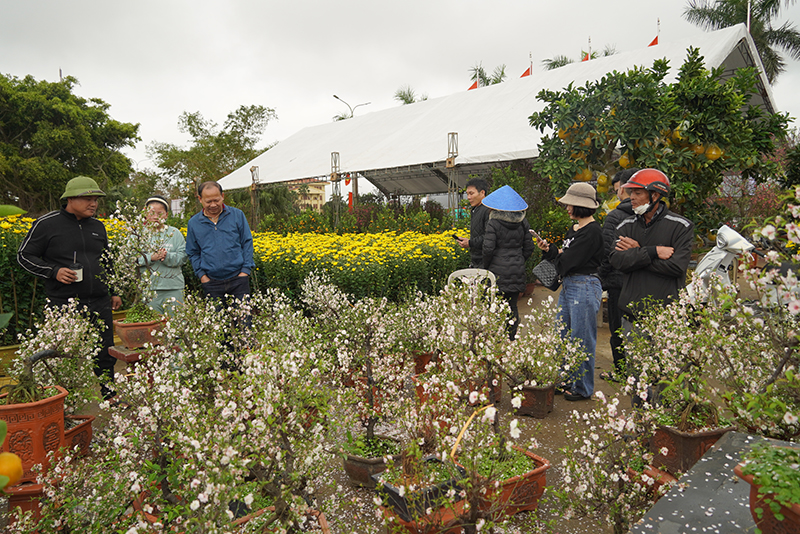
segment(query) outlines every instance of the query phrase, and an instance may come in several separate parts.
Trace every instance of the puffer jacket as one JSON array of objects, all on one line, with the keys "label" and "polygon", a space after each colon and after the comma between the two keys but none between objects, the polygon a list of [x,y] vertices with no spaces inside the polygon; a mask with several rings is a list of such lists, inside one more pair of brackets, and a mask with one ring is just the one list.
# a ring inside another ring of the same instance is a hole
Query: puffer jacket
[{"label": "puffer jacket", "polygon": [[609,212],[604,220],[603,229],[603,233],[605,245],[605,254],[598,271],[602,284],[603,289],[622,288],[623,282],[623,273],[612,266],[609,260],[609,256],[616,246],[617,233],[616,228],[622,221],[634,214],[629,197],[628,198],[619,203],[617,208]]},{"label": "puffer jacket", "polygon": [[525,212],[513,212],[494,210],[490,210],[483,241],[483,267],[496,275],[498,288],[501,292],[521,292],[525,290],[526,283],[525,262],[532,254],[535,246],[529,231],[529,225],[525,217]]}]

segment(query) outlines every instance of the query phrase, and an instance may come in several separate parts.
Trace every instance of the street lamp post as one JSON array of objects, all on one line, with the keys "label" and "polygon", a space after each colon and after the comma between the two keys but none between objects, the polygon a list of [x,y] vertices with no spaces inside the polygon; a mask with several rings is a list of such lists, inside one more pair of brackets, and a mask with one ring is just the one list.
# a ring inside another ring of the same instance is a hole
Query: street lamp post
[{"label": "street lamp post", "polygon": [[372,103],[370,102],[362,103],[355,106],[356,107],[351,107],[348,103],[336,95],[334,93],[333,97],[338,100],[344,103],[349,108],[350,114],[348,118],[352,118],[354,116],[354,112],[358,107],[368,105]]},{"label": "street lamp post", "polygon": [[[369,105],[371,102],[362,103],[352,107],[345,101],[336,95],[334,93],[333,97],[338,100],[344,103],[348,107],[350,114],[348,118],[353,118],[355,109],[361,106]],[[353,204],[357,203],[358,189],[357,175],[354,173],[352,176],[352,184]]]}]

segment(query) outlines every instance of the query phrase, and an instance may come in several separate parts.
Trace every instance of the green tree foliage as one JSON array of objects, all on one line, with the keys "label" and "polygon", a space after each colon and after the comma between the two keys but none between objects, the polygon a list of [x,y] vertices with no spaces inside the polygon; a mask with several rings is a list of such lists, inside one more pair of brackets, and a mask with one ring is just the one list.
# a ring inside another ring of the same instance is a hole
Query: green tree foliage
[{"label": "green tree foliage", "polygon": [[478,86],[481,87],[497,84],[503,82],[507,76],[505,72],[506,66],[505,64],[500,65],[495,68],[491,75],[489,75],[479,62],[470,69],[471,74],[470,81],[478,81]]},{"label": "green tree foliage", "polygon": [[777,49],[782,50],[794,59],[800,59],[800,34],[794,25],[787,22],[777,28],[772,25],[773,19],[779,16],[782,4],[791,5],[796,0],[716,0],[712,2],[705,0],[690,0],[683,16],[689,21],[707,30],[716,30],[747,22],[747,10],[750,5],[750,32],[763,64],[768,79],[771,84],[786,68],[785,61]]},{"label": "green tree foliage", "polygon": [[[552,58],[545,59],[541,62],[545,70],[553,70],[575,62],[573,59],[565,55],[557,55]],[[606,46],[601,53],[603,57],[613,55],[617,53],[616,48],[612,45],[606,45]],[[589,56],[589,59],[597,59],[601,55],[596,51],[592,51]],[[582,50],[580,60],[584,59],[587,53]]]},{"label": "green tree foliage", "polygon": [[765,157],[773,152],[775,139],[785,136],[788,119],[787,114],[769,114],[749,104],[750,96],[756,92],[756,73],[754,69],[740,69],[731,79],[721,82],[722,68],[707,70],[697,49],[690,48],[675,84],[666,84],[663,80],[669,69],[667,60],[656,60],[651,68],[634,68],[624,73],[614,72],[595,82],[589,82],[583,87],[569,86],[562,91],[543,90],[537,97],[548,104],[543,110],[530,116],[530,124],[542,131],[553,128],[553,133],[542,137],[533,170],[549,178],[553,192],[560,197],[574,179],[593,180],[605,174],[608,178],[621,169],[633,166],[658,168],[669,176],[673,184],[674,208],[695,221],[715,228],[718,221],[706,201],[720,185],[724,172],[741,172],[744,177],[760,181],[776,175],[777,165]]},{"label": "green tree foliage", "polygon": [[193,206],[196,198],[195,185],[207,181],[216,181],[230,173],[262,153],[270,147],[260,148],[256,146],[269,121],[277,119],[277,115],[273,109],[258,105],[242,106],[228,115],[226,120],[221,128],[214,122],[204,118],[200,112],[185,112],[179,117],[178,130],[193,137],[188,148],[168,143],[156,142],[147,147],[148,156],[158,167],[164,178],[181,189],[188,201],[187,206]]},{"label": "green tree foliage", "polygon": [[138,140],[138,124],[123,123],[112,119],[108,114],[109,104],[97,98],[84,99],[72,93],[79,80],[69,76],[58,82],[37,81],[31,75],[21,79],[0,73],[0,204],[15,204],[35,214],[58,208],[66,183],[75,176],[86,175],[95,178],[102,188],[110,188],[123,182],[131,171],[131,161],[118,150],[131,146]]},{"label": "green tree foliage", "polygon": [[397,90],[394,95],[394,99],[404,105],[412,104],[417,102],[424,101],[428,99],[428,94],[423,94],[418,96],[413,88],[409,85],[405,85]]}]

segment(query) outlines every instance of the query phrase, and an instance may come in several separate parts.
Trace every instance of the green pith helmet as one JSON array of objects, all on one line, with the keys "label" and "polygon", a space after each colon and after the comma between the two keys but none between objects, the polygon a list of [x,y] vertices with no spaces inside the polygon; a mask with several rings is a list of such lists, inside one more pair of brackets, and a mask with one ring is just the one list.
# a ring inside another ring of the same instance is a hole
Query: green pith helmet
[{"label": "green pith helmet", "polygon": [[64,193],[60,198],[62,200],[73,197],[88,196],[106,196],[94,179],[84,176],[79,176],[72,179],[68,182]]}]

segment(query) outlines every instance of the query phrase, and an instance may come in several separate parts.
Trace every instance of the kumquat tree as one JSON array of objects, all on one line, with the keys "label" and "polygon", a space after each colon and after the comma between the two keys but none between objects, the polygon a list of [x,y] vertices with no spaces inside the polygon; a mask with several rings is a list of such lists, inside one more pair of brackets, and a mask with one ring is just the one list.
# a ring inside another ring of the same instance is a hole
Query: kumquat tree
[{"label": "kumquat tree", "polygon": [[718,187],[726,173],[737,173],[760,182],[777,174],[777,166],[765,157],[774,150],[774,140],[785,136],[789,117],[785,114],[766,112],[750,101],[760,80],[755,69],[739,69],[731,77],[723,77],[723,68],[707,69],[698,49],[689,48],[685,62],[679,69],[675,83],[665,82],[671,68],[667,60],[656,60],[651,68],[637,67],[622,73],[616,71],[582,87],[569,86],[561,91],[542,90],[537,97],[547,103],[543,111],[534,113],[529,118],[531,126],[550,133],[542,137],[534,169],[549,178],[554,193],[559,197],[573,181],[596,181],[599,193],[608,191],[611,177],[620,170],[633,167],[656,167],[671,177],[676,205],[672,207],[700,225],[714,227],[718,219],[708,207],[707,200]]}]

